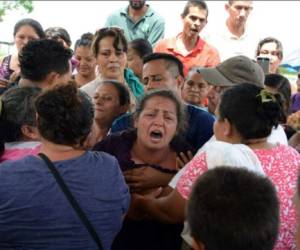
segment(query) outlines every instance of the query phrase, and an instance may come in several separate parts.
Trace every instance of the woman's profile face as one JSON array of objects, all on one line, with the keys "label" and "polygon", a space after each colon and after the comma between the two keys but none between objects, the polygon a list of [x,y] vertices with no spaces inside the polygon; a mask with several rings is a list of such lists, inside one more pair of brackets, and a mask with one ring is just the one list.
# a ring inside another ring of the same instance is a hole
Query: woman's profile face
[{"label": "woman's profile face", "polygon": [[120,50],[116,50],[113,45],[115,38],[110,36],[106,36],[108,37],[105,37],[99,41],[99,50],[96,60],[97,58],[97,63],[99,66],[99,68],[102,78],[107,79],[112,79],[117,80],[124,74],[124,70],[126,66],[127,59],[126,54],[122,49]]},{"label": "woman's profile face", "polygon": [[142,76],[143,64],[143,60],[133,48],[129,48],[127,54],[127,62],[128,68],[132,69],[132,70],[136,76],[138,76],[141,80]]},{"label": "woman's profile face", "polygon": [[226,124],[225,120],[220,119],[219,109],[218,105],[215,112],[216,119],[213,126],[213,131],[215,136],[218,141],[230,142],[228,138],[225,136]]},{"label": "woman's profile face", "polygon": [[34,40],[38,40],[39,38],[38,34],[35,31],[30,25],[24,25],[20,27],[16,33],[14,38],[17,50],[19,51],[30,41]]},{"label": "woman's profile face", "polygon": [[135,122],[135,125],[137,129],[137,140],[146,147],[150,149],[161,149],[169,146],[170,142],[176,133],[178,121],[177,116],[176,106],[174,102],[170,99],[165,97],[158,96],[154,96],[146,101],[144,108]]},{"label": "woman's profile face", "polygon": [[182,91],[182,97],[185,101],[194,105],[201,105],[203,101],[206,97],[208,93],[209,87],[208,83],[207,83],[199,73],[195,72],[196,73],[190,73],[184,83]]},{"label": "woman's profile face", "polygon": [[120,105],[119,94],[116,88],[111,84],[101,84],[96,90],[93,100],[95,105],[95,121],[101,124],[107,124],[110,126],[113,120],[118,117],[121,113],[126,112],[125,107]]}]

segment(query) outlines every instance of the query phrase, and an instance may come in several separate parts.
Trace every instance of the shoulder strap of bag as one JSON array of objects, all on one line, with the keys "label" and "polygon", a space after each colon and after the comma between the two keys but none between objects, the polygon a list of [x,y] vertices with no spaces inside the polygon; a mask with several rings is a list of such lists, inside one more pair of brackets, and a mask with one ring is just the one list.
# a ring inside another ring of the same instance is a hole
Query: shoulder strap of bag
[{"label": "shoulder strap of bag", "polygon": [[82,210],[72,194],[66,185],[64,181],[57,170],[54,165],[51,161],[45,154],[41,153],[37,154],[44,160],[51,173],[52,173],[60,187],[63,192],[75,211],[80,219],[87,229],[91,236],[97,244],[100,250],[104,249],[103,248],[100,240],[94,228]]}]

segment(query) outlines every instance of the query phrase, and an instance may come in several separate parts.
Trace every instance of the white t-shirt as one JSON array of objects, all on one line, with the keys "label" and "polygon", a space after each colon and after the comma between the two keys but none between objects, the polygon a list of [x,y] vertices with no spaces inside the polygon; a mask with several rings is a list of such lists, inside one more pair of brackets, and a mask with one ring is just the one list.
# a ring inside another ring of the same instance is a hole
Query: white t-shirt
[{"label": "white t-shirt", "polygon": [[97,78],[89,82],[81,87],[79,88],[86,93],[92,98],[93,98],[95,92],[98,86],[100,85],[101,81],[99,77],[97,77]]},{"label": "white t-shirt", "polygon": [[[270,135],[267,140],[267,142],[274,144],[281,144],[288,145],[288,141],[286,135],[282,126],[280,124],[277,128],[273,128]],[[175,189],[178,182],[180,178],[184,172],[186,167],[184,166],[181,170],[177,172],[177,173],[172,179],[169,183],[169,186],[174,189]],[[209,141],[208,141],[198,150],[197,154],[198,154],[206,150],[210,143],[216,141],[216,139],[214,135],[213,135]]]},{"label": "white t-shirt", "polygon": [[231,57],[236,56],[243,55],[253,59],[255,58],[255,51],[260,38],[256,31],[251,32],[249,27],[245,27],[245,33],[240,37],[233,35],[228,29],[228,28],[225,22],[224,24],[217,27],[217,29],[214,28],[210,30],[205,31],[203,39],[215,47],[218,51],[221,59],[221,62]]}]

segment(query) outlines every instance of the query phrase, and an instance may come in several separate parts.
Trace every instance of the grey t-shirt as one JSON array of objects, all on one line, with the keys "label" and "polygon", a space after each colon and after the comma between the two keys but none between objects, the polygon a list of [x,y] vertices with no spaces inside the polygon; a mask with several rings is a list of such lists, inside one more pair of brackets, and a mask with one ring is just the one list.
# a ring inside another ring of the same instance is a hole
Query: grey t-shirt
[{"label": "grey t-shirt", "polygon": [[[44,162],[39,157],[29,156],[17,161],[8,161],[0,165],[0,249],[99,249],[71,206]],[[127,210],[130,202],[130,195],[117,161],[114,157],[102,152],[88,152],[80,156],[69,160],[53,162],[55,165],[71,192],[94,227],[102,242],[104,249],[110,249],[112,242],[122,225],[122,217]]]}]

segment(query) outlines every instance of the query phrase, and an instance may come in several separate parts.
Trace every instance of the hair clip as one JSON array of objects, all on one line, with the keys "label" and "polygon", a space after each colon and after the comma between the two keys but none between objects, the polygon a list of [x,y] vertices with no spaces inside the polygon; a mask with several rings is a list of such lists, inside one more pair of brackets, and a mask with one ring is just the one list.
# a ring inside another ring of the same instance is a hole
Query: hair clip
[{"label": "hair clip", "polygon": [[263,103],[270,102],[276,102],[276,97],[271,93],[264,89],[262,90],[261,90],[259,94],[256,96],[261,98],[261,102]]}]

